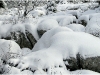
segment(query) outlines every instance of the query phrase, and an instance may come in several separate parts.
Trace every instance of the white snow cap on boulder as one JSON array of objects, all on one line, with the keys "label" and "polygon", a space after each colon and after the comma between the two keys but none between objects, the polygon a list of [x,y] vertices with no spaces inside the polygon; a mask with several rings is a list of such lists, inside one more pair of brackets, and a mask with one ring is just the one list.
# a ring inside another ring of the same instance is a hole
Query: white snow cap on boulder
[{"label": "white snow cap on boulder", "polygon": [[98,37],[100,37],[100,17],[99,14],[97,18],[97,16],[91,18],[91,19],[87,25],[86,28],[86,32]]},{"label": "white snow cap on boulder", "polygon": [[[63,59],[67,59],[71,57],[76,57],[76,56],[78,53],[85,58],[92,57],[100,56],[100,39],[93,36],[89,34],[81,32],[74,32],[69,29],[62,27],[64,28],[58,28],[60,27],[52,29],[45,33],[37,43],[34,48],[34,49],[32,50],[36,52],[33,52],[27,55],[21,59],[18,65],[18,68],[21,69],[32,68],[30,69],[34,71],[38,71],[38,72],[42,70],[43,73],[43,69],[47,69],[47,72],[46,72],[48,75],[52,73],[52,74],[55,73],[61,74],[60,73],[63,75],[63,70],[64,72],[66,71],[66,67],[63,61]],[[56,69],[54,68],[58,68],[58,70]]]},{"label": "white snow cap on boulder", "polygon": [[[9,54],[13,55],[11,56],[10,57],[17,56],[15,55],[20,56],[21,54],[21,50],[18,44],[13,41],[9,40],[0,39],[0,55],[1,57],[0,58],[7,60],[7,58],[9,58]],[[8,55],[6,59],[6,57],[7,53]]]},{"label": "white snow cap on boulder", "polygon": [[41,21],[38,26],[38,30],[50,30],[51,29],[59,26],[57,21],[54,19],[45,19]]},{"label": "white snow cap on boulder", "polygon": [[[87,55],[91,57],[94,56],[100,56],[99,49],[100,49],[99,42],[100,44],[100,39],[93,36],[89,34],[82,32],[73,32],[72,30],[65,27],[59,27],[55,28],[45,33],[41,38],[35,45],[33,49],[33,51],[41,50],[43,49],[50,48],[48,49],[53,48],[58,50],[56,51],[63,51],[64,53],[69,53],[65,55],[69,56],[68,55],[70,56],[70,51],[71,53],[71,55],[75,57],[77,53],[80,53],[84,58],[86,54]],[[67,52],[66,51],[67,49]]]},{"label": "white snow cap on boulder", "polygon": [[74,22],[76,22],[76,17],[74,16],[68,16],[66,17],[59,22],[59,25],[62,26],[66,26],[73,23]]},{"label": "white snow cap on boulder", "polygon": [[85,32],[85,27],[83,25],[79,24],[71,24],[69,25],[66,26],[74,31],[79,32]]}]

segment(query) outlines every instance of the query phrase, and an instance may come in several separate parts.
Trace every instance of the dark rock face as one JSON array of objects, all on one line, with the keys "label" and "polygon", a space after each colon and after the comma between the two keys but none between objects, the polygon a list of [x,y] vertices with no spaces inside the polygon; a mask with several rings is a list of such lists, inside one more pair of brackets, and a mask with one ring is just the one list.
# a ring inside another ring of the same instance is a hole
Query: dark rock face
[{"label": "dark rock face", "polygon": [[0,8],[6,8],[5,2],[2,0],[0,0]]},{"label": "dark rock face", "polygon": [[39,37],[39,38],[43,37],[41,36],[47,31],[45,30],[37,30]]},{"label": "dark rock face", "polygon": [[27,31],[26,32],[25,34],[19,31],[15,32],[11,32],[9,36],[5,37],[2,37],[2,39],[10,40],[14,40],[21,48],[28,48],[32,49],[34,46],[36,42],[36,41],[33,35]]},{"label": "dark rock face", "polygon": [[26,34],[27,38],[32,46],[32,48],[33,48],[36,42],[37,42],[35,38],[34,37],[30,32],[26,31]]},{"label": "dark rock face", "polygon": [[93,57],[85,59],[83,59],[81,65],[82,63],[82,68],[85,69],[87,69],[98,72],[100,73],[100,56],[98,57]]},{"label": "dark rock face", "polygon": [[75,58],[71,57],[70,59],[66,59],[62,60],[65,62],[68,61],[68,64],[65,64],[67,69],[70,69],[68,70],[72,71],[80,69],[84,69],[91,70],[97,72],[99,72],[100,74],[100,65],[99,67],[100,63],[100,56],[96,57],[92,57],[84,59],[83,56],[82,58],[80,54],[77,54],[77,58]]},{"label": "dark rock face", "polygon": [[62,60],[65,62],[68,61],[68,64],[65,64],[67,69],[69,69],[71,71],[77,70],[78,69],[77,60],[75,58],[71,57],[69,58],[71,59],[66,59]]},{"label": "dark rock face", "polygon": [[77,23],[81,24],[86,27],[87,23],[85,20],[81,20]]}]

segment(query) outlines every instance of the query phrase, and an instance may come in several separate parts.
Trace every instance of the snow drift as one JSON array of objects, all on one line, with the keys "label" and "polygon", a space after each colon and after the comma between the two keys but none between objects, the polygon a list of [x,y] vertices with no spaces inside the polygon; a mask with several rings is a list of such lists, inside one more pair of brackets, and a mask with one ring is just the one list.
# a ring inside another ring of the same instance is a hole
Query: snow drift
[{"label": "snow drift", "polygon": [[[64,72],[64,75],[66,71],[67,73],[65,74],[68,74],[66,67],[67,64],[68,66],[68,61],[64,62],[64,60],[70,59],[70,57],[72,57],[76,58],[76,55],[79,54],[85,59],[91,57],[93,57],[100,56],[99,49],[100,51],[100,39],[93,36],[89,34],[82,32],[74,32],[70,29],[66,27],[58,27],[56,28],[55,28],[51,30],[50,30],[43,35],[39,41],[38,41],[33,49],[33,52],[23,57],[19,60],[19,63],[15,62],[17,63],[14,63],[19,65],[17,67],[23,71],[24,70],[29,69],[27,70],[32,70],[35,74],[37,71],[38,75],[41,71],[41,74],[51,74],[51,75],[55,73],[55,74],[59,74]],[[14,62],[13,60],[10,62]]]}]

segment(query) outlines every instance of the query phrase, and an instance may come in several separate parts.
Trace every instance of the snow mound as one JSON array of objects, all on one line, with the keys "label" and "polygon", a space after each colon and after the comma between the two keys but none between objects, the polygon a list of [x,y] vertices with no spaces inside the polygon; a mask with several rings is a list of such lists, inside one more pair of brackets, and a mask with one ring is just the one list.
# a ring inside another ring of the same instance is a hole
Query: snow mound
[{"label": "snow mound", "polygon": [[25,33],[25,26],[21,24],[23,23],[18,23],[14,25],[13,25],[10,30],[9,32],[14,32],[19,31]]},{"label": "snow mound", "polygon": [[[85,58],[91,57],[100,56],[100,51],[99,53],[100,48],[99,43],[100,45],[100,39],[93,36],[89,34],[81,32],[74,32],[69,29],[66,29],[66,27],[61,28],[57,27],[59,28],[55,28],[51,30],[50,30],[44,34],[41,38],[37,43],[33,49],[33,51],[36,51],[34,52],[33,52],[21,58],[19,63],[17,67],[22,70],[28,69],[27,68],[32,70],[33,71],[37,72],[37,70],[39,74],[40,71],[47,73],[45,74],[50,74],[52,75],[53,71],[55,73],[57,72],[58,74],[62,73],[63,75],[63,72],[67,72],[66,69],[66,68],[65,64],[63,60],[72,57],[76,58],[76,56],[78,53]],[[57,59],[58,58],[60,59]]]},{"label": "snow mound", "polygon": [[78,10],[67,10],[66,13],[71,14],[77,18],[81,15],[81,12]]},{"label": "snow mound", "polygon": [[6,21],[12,18],[12,16],[10,15],[0,15],[0,21],[5,21],[6,19]]},{"label": "snow mound", "polygon": [[76,17],[74,16],[68,16],[64,18],[59,22],[60,27],[61,26],[66,26],[73,23],[74,22],[76,22]]},{"label": "snow mound", "polygon": [[51,29],[59,26],[57,21],[54,19],[45,19],[41,21],[38,26],[38,30],[50,30]]},{"label": "snow mound", "polygon": [[1,24],[0,27],[0,38],[3,37],[7,36],[9,32],[9,30],[10,30],[12,25],[8,24],[3,24],[5,25]]},{"label": "snow mound", "polygon": [[21,50],[18,44],[13,41],[9,40],[0,39],[0,57],[1,55],[0,59],[6,60],[12,58],[17,57],[21,55]]},{"label": "snow mound", "polygon": [[79,17],[78,22],[78,23],[83,25],[86,26],[90,19],[89,15],[83,15]]},{"label": "snow mound", "polygon": [[86,32],[98,37],[100,37],[100,16],[96,17],[98,16],[94,17],[89,21],[89,22],[86,27]]},{"label": "snow mound", "polygon": [[32,11],[28,14],[30,14],[34,17],[46,15],[45,11],[39,10],[36,10]]},{"label": "snow mound", "polygon": [[66,26],[74,31],[79,32],[85,32],[85,27],[83,25],[79,24],[71,24],[69,25]]},{"label": "snow mound", "polygon": [[[46,40],[42,40],[38,41],[38,45],[35,45],[33,49],[33,51],[35,51],[39,50],[43,48],[48,48],[50,46],[49,42],[51,37],[57,33],[60,32],[64,31],[69,32],[69,31],[73,32],[74,31],[69,28],[65,27],[56,27],[58,28],[53,28],[51,33],[49,35],[45,35],[45,37],[43,36],[41,37],[45,39]],[[45,34],[45,33],[44,32],[44,34]]]}]

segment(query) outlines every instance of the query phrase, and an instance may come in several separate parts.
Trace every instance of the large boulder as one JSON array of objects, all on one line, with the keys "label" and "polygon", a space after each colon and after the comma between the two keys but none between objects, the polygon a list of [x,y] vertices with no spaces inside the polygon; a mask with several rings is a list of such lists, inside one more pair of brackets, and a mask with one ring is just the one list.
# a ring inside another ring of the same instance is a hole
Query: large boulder
[{"label": "large boulder", "polygon": [[[15,65],[18,64],[17,68],[21,69],[22,71],[26,70],[30,70],[36,75],[35,72],[40,71],[44,74],[44,72],[48,75],[53,75],[54,73],[58,73],[58,74],[62,73],[63,75],[62,71],[66,71],[68,69],[72,71],[74,70],[85,69],[92,70],[98,72],[100,72],[100,57],[99,59],[100,55],[100,39],[89,34],[82,32],[74,32],[70,29],[66,27],[60,27],[52,29],[51,30],[45,33],[35,45],[32,51],[34,51],[25,56],[20,59],[19,60],[19,64],[18,62],[14,62],[14,60],[10,61]],[[58,68],[60,70],[55,70]]]},{"label": "large boulder", "polygon": [[11,40],[0,39],[0,61],[2,59],[3,60],[7,60],[11,58],[15,58],[14,57],[16,58],[18,54],[19,57],[21,54],[21,50],[18,44],[15,42]]},{"label": "large boulder", "polygon": [[[100,56],[95,57],[91,57],[85,58],[83,57],[79,54],[77,54],[76,58],[71,57],[68,59],[63,59],[64,62],[66,66],[66,68],[70,70],[70,71],[74,71],[80,69],[86,69],[98,72],[100,73],[100,67],[97,65],[100,65],[99,61],[100,63]],[[68,64],[65,63],[68,62]]]},{"label": "large boulder", "polygon": [[100,37],[100,18],[99,20],[100,16],[98,15],[93,17],[92,17],[90,21],[88,23],[86,27],[86,32],[93,35],[97,37]]}]

